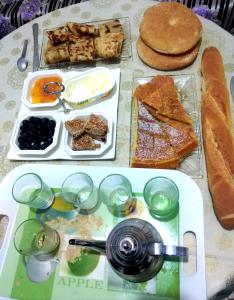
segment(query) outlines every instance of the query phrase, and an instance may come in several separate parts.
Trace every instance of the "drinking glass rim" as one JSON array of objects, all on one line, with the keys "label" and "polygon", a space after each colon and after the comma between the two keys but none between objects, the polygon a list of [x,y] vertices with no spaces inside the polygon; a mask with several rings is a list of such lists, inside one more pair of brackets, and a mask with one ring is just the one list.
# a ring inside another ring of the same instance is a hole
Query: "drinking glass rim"
[{"label": "drinking glass rim", "polygon": [[[149,201],[150,200],[146,199],[145,195],[145,191],[148,184],[152,181],[156,179],[162,179],[167,181],[171,183],[175,188],[177,196],[176,199],[179,204],[179,199],[180,195],[179,190],[176,183],[171,179],[165,176],[157,176],[155,177],[154,177],[148,180],[145,184],[143,191],[143,196],[144,200],[147,204],[149,207]],[[177,205],[176,203],[173,207],[173,210]],[[172,210],[170,208],[169,210],[165,210],[165,212]],[[152,211],[160,211],[156,209],[155,209]]]},{"label": "drinking glass rim", "polygon": [[23,201],[25,202],[20,201],[17,199],[16,198],[13,191],[14,191],[14,188],[18,181],[23,177],[27,175],[33,175],[38,178],[40,183],[40,187],[37,190],[41,191],[42,190],[43,182],[41,178],[38,174],[30,172],[28,173],[22,174],[21,176],[17,178],[13,185],[12,190],[12,195],[15,201],[22,204],[27,204],[31,202],[33,202],[34,199],[29,200],[27,201]]},{"label": "drinking glass rim", "polygon": [[92,185],[92,187],[90,193],[91,194],[93,193],[94,189],[95,188],[94,183],[90,175],[86,173],[82,172],[75,172],[71,174],[66,177],[63,182],[61,186],[61,193],[59,194],[63,195],[64,184],[66,181],[67,180],[74,175],[83,175],[88,178],[88,179]]},{"label": "drinking glass rim", "polygon": [[27,222],[28,224],[29,220],[31,223],[31,221],[35,222],[39,224],[44,228],[45,226],[41,220],[33,218],[32,218],[25,220],[18,225],[14,233],[14,245],[17,252],[22,255],[28,255],[23,253],[22,253],[19,251],[17,246],[16,245],[16,235],[20,227]]},{"label": "drinking glass rim", "polygon": [[133,193],[132,188],[132,186],[130,180],[125,176],[121,174],[117,173],[112,173],[114,174],[110,174],[104,177],[99,184],[98,191],[98,195],[100,192],[100,188],[103,182],[108,178],[112,176],[116,176],[116,175],[121,177],[124,178],[127,182],[130,188],[131,196],[131,198]]}]

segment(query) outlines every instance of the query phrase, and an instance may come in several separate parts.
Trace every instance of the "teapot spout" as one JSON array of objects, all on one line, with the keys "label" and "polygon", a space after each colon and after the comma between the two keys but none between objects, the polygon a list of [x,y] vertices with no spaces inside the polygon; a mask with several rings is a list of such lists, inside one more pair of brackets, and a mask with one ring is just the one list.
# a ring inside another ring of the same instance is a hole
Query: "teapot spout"
[{"label": "teapot spout", "polygon": [[96,251],[100,252],[104,254],[106,254],[106,241],[94,240],[89,240],[91,241],[86,240],[74,239],[70,239],[69,242],[70,245],[78,245],[80,246],[87,247]]}]

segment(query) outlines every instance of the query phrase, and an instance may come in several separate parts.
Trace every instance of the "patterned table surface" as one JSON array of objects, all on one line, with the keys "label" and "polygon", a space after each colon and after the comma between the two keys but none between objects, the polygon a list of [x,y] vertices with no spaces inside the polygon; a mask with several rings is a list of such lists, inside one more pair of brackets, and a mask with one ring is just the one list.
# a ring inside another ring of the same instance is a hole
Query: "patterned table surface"
[{"label": "patterned table surface", "polygon": [[[64,23],[64,20],[83,22],[113,18],[130,17],[132,49],[132,58],[128,61],[123,61],[117,66],[121,68],[121,78],[117,135],[117,146],[116,159],[112,161],[53,161],[54,164],[121,166],[129,166],[130,121],[132,82],[132,78],[166,73],[159,72],[144,65],[138,57],[135,44],[139,34],[138,30],[141,17],[145,9],[157,2],[148,0],[92,0],[90,1],[70,6],[53,12],[36,19],[40,27],[39,43],[41,43],[43,29],[55,27]],[[23,42],[25,38],[29,39],[29,49],[28,53],[29,63],[28,72],[32,71],[33,42],[32,33],[32,21],[11,33],[0,41],[0,72],[1,76],[0,93],[0,175],[2,179],[11,169],[25,162],[15,162],[7,160],[6,156],[9,149],[10,136],[21,104],[20,98],[23,84],[27,72],[20,73],[16,67],[16,62],[21,52]],[[211,296],[225,285],[234,275],[234,231],[227,231],[222,228],[215,217],[210,196],[208,189],[206,171],[204,166],[203,178],[195,179],[202,192],[204,201],[204,218],[205,226],[204,230],[205,240],[206,264],[207,296]],[[234,72],[234,37],[210,21],[202,19],[204,31],[200,52],[197,59],[193,65],[181,71],[171,72],[169,74],[196,74],[197,101],[200,102],[200,65],[202,53],[205,47],[212,45],[218,47],[223,57],[227,79],[229,84],[230,77]]]}]

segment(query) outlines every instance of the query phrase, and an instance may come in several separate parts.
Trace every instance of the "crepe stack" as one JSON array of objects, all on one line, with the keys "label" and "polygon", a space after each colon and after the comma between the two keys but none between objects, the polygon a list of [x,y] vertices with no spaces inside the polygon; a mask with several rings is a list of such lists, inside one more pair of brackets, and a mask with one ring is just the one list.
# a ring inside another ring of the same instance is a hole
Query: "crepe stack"
[{"label": "crepe stack", "polygon": [[134,92],[134,100],[136,116],[136,129],[134,133],[134,137],[133,152],[131,164],[132,167],[157,168],[176,168],[182,159],[189,154],[196,148],[198,144],[192,124],[192,120],[183,107],[177,93],[172,77],[159,75],[154,77],[151,81],[145,84],[138,86]]},{"label": "crepe stack", "polygon": [[147,9],[144,14],[140,26],[140,36],[137,41],[137,49],[139,57],[141,58],[143,62],[152,67],[161,70],[175,70],[183,68],[193,63],[197,56],[201,41],[202,29],[202,25],[199,19],[193,11],[180,3],[174,2],[163,2]]}]

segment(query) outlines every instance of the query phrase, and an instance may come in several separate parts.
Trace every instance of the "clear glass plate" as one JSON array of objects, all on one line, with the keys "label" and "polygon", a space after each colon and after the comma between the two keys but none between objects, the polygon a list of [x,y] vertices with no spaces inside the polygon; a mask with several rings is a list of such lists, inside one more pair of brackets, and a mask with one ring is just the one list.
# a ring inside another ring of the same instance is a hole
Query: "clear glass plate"
[{"label": "clear glass plate", "polygon": [[[105,61],[109,63],[113,61],[114,63],[118,62],[122,60],[128,60],[132,55],[131,39],[129,18],[127,17],[123,17],[125,18],[120,18],[116,19],[119,20],[123,28],[125,39],[123,42],[122,50],[121,53],[120,58],[113,59],[109,59],[97,58],[92,61],[82,62],[64,62],[53,64],[46,64],[44,60],[44,54],[45,52],[48,39],[47,32],[53,30],[54,30],[62,26],[63,26],[63,24],[58,27],[44,30],[43,33],[43,37],[40,56],[40,69],[56,68],[60,69],[61,68],[67,68],[75,66],[89,66],[93,67],[97,61]],[[112,20],[114,19],[107,19],[105,20],[96,21],[92,22],[82,23],[80,24],[96,25],[107,22]]]},{"label": "clear glass plate", "polygon": [[[194,130],[198,141],[198,147],[181,161],[178,170],[185,173],[190,176],[194,178],[203,178],[202,156],[200,122],[199,117],[197,96],[196,93],[195,74],[186,74],[184,75],[171,75],[173,78],[183,106],[192,119],[193,125]],[[134,135],[136,131],[136,112],[134,108],[134,101],[132,101],[131,127],[130,160],[130,164],[134,155],[133,151]],[[153,77],[143,77],[139,78],[133,78],[133,92],[138,85],[140,85],[149,82]]]}]

